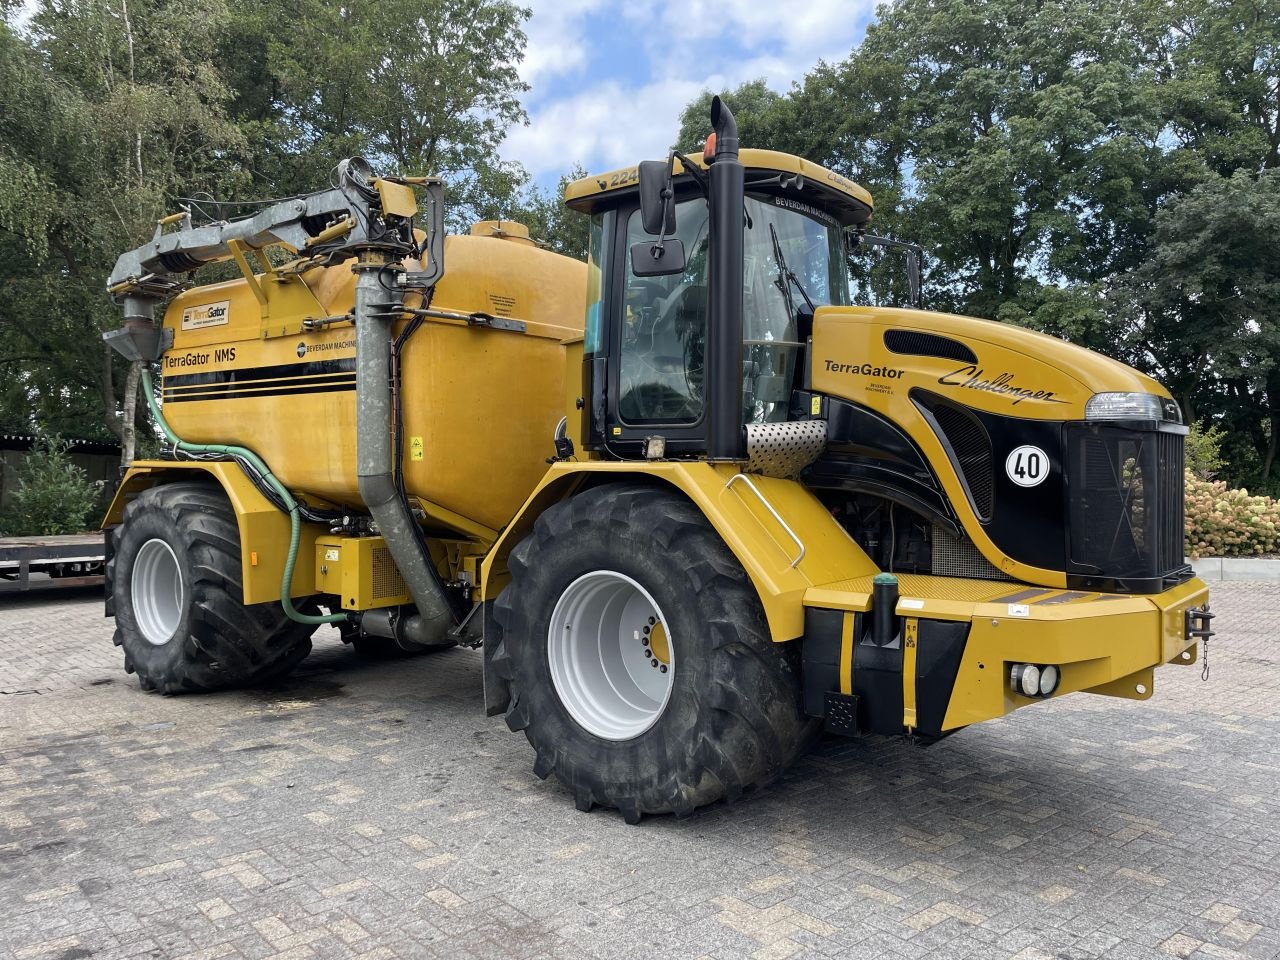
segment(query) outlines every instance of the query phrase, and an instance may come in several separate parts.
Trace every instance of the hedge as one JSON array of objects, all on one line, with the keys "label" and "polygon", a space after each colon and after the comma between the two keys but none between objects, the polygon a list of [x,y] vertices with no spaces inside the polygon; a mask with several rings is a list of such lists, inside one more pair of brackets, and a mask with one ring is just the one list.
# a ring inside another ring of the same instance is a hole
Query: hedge
[{"label": "hedge", "polygon": [[1185,520],[1186,535],[1185,544],[1186,555],[1192,558],[1222,556],[1254,556],[1280,552],[1280,501],[1264,496],[1250,495],[1246,489],[1229,489],[1227,482],[1201,479],[1188,470],[1186,476]]}]

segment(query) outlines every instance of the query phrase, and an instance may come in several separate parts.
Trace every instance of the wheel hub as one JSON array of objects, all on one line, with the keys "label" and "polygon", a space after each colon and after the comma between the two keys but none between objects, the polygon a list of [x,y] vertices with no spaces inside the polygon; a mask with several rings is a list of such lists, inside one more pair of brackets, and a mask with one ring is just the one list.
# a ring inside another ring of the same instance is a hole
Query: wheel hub
[{"label": "wheel hub", "polygon": [[637,737],[656,723],[668,702],[674,678],[674,654],[661,611],[652,597],[639,583],[624,574],[602,570],[583,575],[566,587],[552,612],[548,637],[548,659],[553,686],[562,704],[579,725],[601,739],[620,741]]},{"label": "wheel hub", "polygon": [[180,567],[172,547],[165,540],[154,538],[143,544],[136,555],[131,576],[131,590],[133,610],[140,631],[148,642],[155,646],[164,646],[174,637],[180,623],[184,606],[185,590]]}]

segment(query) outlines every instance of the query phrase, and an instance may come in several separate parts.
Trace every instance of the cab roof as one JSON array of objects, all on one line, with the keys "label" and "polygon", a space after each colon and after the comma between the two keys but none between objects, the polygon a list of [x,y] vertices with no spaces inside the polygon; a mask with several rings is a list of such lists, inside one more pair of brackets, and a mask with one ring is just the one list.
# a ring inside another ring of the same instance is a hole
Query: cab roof
[{"label": "cab roof", "polygon": [[[865,224],[870,218],[873,208],[873,198],[865,188],[843,176],[802,158],[776,151],[746,148],[740,151],[739,159],[746,170],[747,190],[783,193],[796,191],[809,202],[831,213],[845,226]],[[610,207],[638,193],[638,165],[582,178],[569,184],[565,192],[565,202],[570,208],[589,213],[599,208]],[[709,166],[700,152],[689,157],[698,168],[705,170]],[[679,158],[674,161],[674,173],[678,177],[686,171]],[[759,183],[761,174],[779,174],[771,183]]]}]

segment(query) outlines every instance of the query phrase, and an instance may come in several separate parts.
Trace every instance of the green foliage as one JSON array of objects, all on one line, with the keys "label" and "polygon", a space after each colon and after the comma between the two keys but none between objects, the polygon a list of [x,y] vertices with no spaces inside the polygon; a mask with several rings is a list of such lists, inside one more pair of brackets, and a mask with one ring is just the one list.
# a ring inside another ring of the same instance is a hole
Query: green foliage
[{"label": "green foliage", "polygon": [[0,522],[4,534],[14,536],[51,535],[82,532],[86,527],[90,515],[98,501],[99,491],[96,485],[89,481],[83,469],[73,463],[69,453],[69,445],[58,436],[46,436],[39,439],[18,470],[18,482],[6,515]]},{"label": "green foliage", "polygon": [[1206,430],[1199,422],[1191,425],[1189,433],[1185,440],[1185,459],[1186,471],[1197,479],[1204,481],[1213,480],[1224,464],[1220,447],[1225,433],[1220,428],[1211,426]]},{"label": "green foliage", "polygon": [[1270,497],[1250,495],[1246,489],[1232,489],[1226,481],[1201,480],[1189,471],[1186,475],[1186,555],[1190,557],[1253,556],[1276,553],[1280,545],[1280,502]]},{"label": "green foliage", "polygon": [[526,9],[504,0],[365,0],[339,4],[322,0],[268,0],[252,5],[238,5],[228,17],[220,38],[221,63],[233,96],[229,111],[249,136],[256,189],[271,196],[311,190],[324,183],[337,159],[361,154],[382,170],[444,175],[449,183],[450,211],[458,226],[476,219],[474,208],[510,197],[526,180],[523,170],[494,157],[509,125],[526,120],[519,96],[527,89],[516,72],[524,54]]},{"label": "green foliage", "polygon": [[[323,0],[267,0],[251,5],[215,0],[36,0],[28,4],[0,3],[0,297],[0,424],[19,433],[44,428],[93,439],[123,439],[127,366],[102,343],[101,332],[119,325],[119,313],[103,293],[103,280],[119,253],[148,239],[158,218],[175,210],[184,196],[254,201],[323,187],[336,160],[360,153],[382,169],[444,175],[449,185],[449,224],[462,228],[482,212],[519,206],[528,178],[523,169],[495,154],[509,125],[524,120],[518,66],[523,56],[526,9],[504,0],[358,0],[340,5]],[[199,204],[196,218],[235,216],[249,209]],[[134,412],[141,437],[148,433],[144,404]],[[20,32],[13,25],[21,13],[31,15]]]},{"label": "green foliage", "polygon": [[[1189,420],[1206,417],[1222,428],[1222,473],[1233,483],[1280,491],[1280,203],[1280,0],[983,0],[903,0],[881,6],[861,45],[840,63],[820,64],[785,95],[756,82],[725,93],[740,120],[744,144],[795,152],[863,183],[877,200],[871,231],[926,246],[925,303],[932,307],[1029,326],[1109,354],[1151,374],[1172,389]],[[903,303],[903,270],[893,258],[882,256],[850,264],[864,302]],[[700,143],[710,92],[686,109],[678,144]]]},{"label": "green foliage", "polygon": [[1226,177],[1212,176],[1164,205],[1157,214],[1147,260],[1122,279],[1113,294],[1121,308],[1140,321],[1136,329],[1154,371],[1182,401],[1189,418],[1215,412],[1229,433],[1245,435],[1263,463],[1261,474],[1269,475],[1275,452],[1271,441],[1280,426],[1280,168],[1253,172],[1241,169]]}]

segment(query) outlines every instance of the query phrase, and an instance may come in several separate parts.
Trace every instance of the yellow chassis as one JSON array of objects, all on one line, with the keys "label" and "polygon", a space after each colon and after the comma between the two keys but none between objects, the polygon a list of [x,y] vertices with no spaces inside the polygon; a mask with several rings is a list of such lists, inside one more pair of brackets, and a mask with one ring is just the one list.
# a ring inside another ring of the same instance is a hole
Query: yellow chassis
[{"label": "yellow chassis", "polygon": [[[1185,612],[1207,600],[1208,588],[1196,578],[1155,596],[1089,593],[1015,583],[900,574],[897,615],[904,618],[903,726],[915,727],[914,639],[919,621],[963,621],[971,625],[942,726],[944,732],[1003,715],[1035,701],[1010,691],[1009,668],[1012,663],[1056,664],[1063,675],[1055,698],[1075,690],[1142,700],[1152,696],[1155,668],[1166,663],[1189,664],[1196,662],[1195,644],[1186,635]],[[871,580],[878,569],[813,494],[800,483],[767,477],[742,477],[735,466],[702,462],[615,463],[586,461],[554,464],[484,557],[480,570],[481,599],[493,599],[507,583],[506,558],[544,510],[590,483],[645,477],[672,484],[699,507],[745,568],[761,600],[773,640],[784,643],[804,636],[806,609],[841,611],[847,624],[842,636],[841,693],[852,689],[853,617],[871,607]],[[289,520],[257,491],[236,463],[145,461],[135,464],[121,484],[103,526],[120,523],[126,503],[148,486],[210,475],[226,491],[240,521],[245,604],[277,601],[289,537]],[[328,531],[305,523],[291,591],[298,598],[316,591],[315,539]]]},{"label": "yellow chassis", "polygon": [[[1186,637],[1185,612],[1206,602],[1209,589],[1197,578],[1157,595],[1119,595],[1030,586],[1021,583],[901,574],[897,614],[906,619],[906,636],[914,637],[916,624],[923,620],[965,621],[971,626],[942,727],[943,732],[997,717],[1037,701],[1011,691],[1008,671],[1014,662],[1059,665],[1062,676],[1055,697],[1078,691],[1143,700],[1152,696],[1155,668],[1167,663],[1189,665],[1196,661],[1195,643]],[[751,476],[751,485],[733,481],[738,467],[697,462],[583,462],[554,464],[481,565],[483,597],[493,599],[506,584],[505,559],[543,510],[589,483],[648,476],[676,486],[700,508],[743,565],[758,592],[774,641],[786,642],[803,636],[807,607],[847,612],[842,641],[842,693],[852,688],[853,614],[871,609],[871,579],[879,570],[809,490],[796,481]],[[914,645],[904,649],[903,727],[915,727]]]}]

